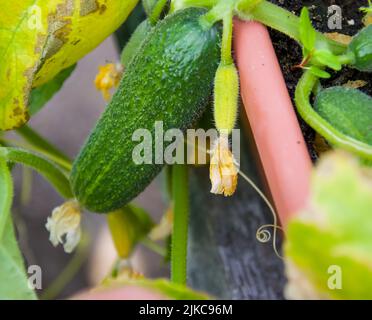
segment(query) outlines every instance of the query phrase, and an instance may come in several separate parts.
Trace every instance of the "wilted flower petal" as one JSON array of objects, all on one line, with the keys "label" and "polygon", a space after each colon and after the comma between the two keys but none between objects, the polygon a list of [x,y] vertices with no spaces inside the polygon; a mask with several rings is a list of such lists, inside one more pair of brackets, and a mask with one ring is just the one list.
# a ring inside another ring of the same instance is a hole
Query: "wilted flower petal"
[{"label": "wilted flower petal", "polygon": [[210,178],[212,185],[211,189],[211,193],[218,194],[223,194],[226,196],[231,196],[235,192],[237,185],[237,179],[238,171],[236,167],[234,162],[234,158],[229,148],[228,137],[227,135],[221,135],[215,142],[211,152],[210,173]]},{"label": "wilted flower petal", "polygon": [[48,218],[46,225],[47,230],[50,232],[50,240],[52,244],[56,247],[59,243],[63,244],[65,252],[69,253],[72,252],[79,242],[81,235],[81,226],[80,228],[81,214],[80,207],[77,201],[71,200],[56,208],[52,211],[52,216]]},{"label": "wilted flower petal", "polygon": [[107,102],[110,98],[110,90],[114,87],[115,87],[119,84],[122,73],[122,69],[121,65],[111,63],[104,66],[100,66],[99,68],[99,72],[96,77],[95,80],[95,85],[97,89],[101,91],[104,98]]}]

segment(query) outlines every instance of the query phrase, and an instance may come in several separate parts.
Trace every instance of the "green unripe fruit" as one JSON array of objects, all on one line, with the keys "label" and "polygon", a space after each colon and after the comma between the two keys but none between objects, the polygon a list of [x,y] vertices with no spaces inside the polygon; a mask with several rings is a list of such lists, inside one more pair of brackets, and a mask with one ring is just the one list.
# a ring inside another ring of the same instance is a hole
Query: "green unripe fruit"
[{"label": "green unripe fruit", "polygon": [[[199,8],[192,8],[179,11],[167,17],[153,28],[142,44],[140,51],[129,63],[117,91],[74,163],[70,179],[74,194],[81,205],[94,212],[106,213],[121,208],[146,188],[162,168],[164,164],[155,164],[153,160],[150,164],[136,164],[132,157],[133,150],[140,143],[132,139],[134,132],[138,129],[144,129],[151,133],[153,154],[155,154],[155,121],[163,121],[163,131],[175,128],[185,130],[193,125],[203,113],[212,90],[214,76],[219,63],[220,51],[220,33],[217,24],[208,30],[202,27],[198,20],[207,11]],[[164,141],[163,150],[171,143]]]},{"label": "green unripe fruit", "polygon": [[349,53],[353,54],[354,58],[353,64],[355,68],[361,71],[368,72],[372,72],[372,25],[369,25],[361,30],[353,39],[350,44],[348,49]]}]

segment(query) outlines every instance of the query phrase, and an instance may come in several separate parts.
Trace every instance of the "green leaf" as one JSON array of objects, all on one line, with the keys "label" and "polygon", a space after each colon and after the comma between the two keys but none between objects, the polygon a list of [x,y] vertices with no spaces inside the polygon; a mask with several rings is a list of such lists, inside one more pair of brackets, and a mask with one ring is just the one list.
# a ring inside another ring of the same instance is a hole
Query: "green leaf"
[{"label": "green leaf", "polygon": [[317,96],[314,107],[320,115],[339,131],[351,137],[368,144],[372,146],[372,98],[368,95],[356,89],[341,87],[332,87],[321,91]]},{"label": "green leaf", "polygon": [[317,50],[314,54],[314,55],[311,61],[317,63],[319,63],[332,69],[337,71],[341,70],[342,66],[340,62],[338,57],[334,55],[330,52],[325,50]]},{"label": "green leaf", "polygon": [[312,74],[320,78],[324,78],[327,79],[331,77],[331,75],[327,72],[315,66],[312,66],[308,68],[308,69]]},{"label": "green leaf", "polygon": [[312,25],[312,23],[309,16],[309,11],[307,7],[304,7],[301,12],[299,26],[299,30],[300,40],[303,46],[304,50],[306,54],[304,54],[305,56],[315,48],[316,36],[316,32]]},{"label": "green leaf", "polygon": [[[372,199],[372,170],[361,168],[357,160],[346,154],[339,152],[335,152],[325,156],[320,162],[312,177],[311,192],[308,206],[294,219],[288,224],[285,247],[285,254],[288,266],[292,265],[297,271],[297,281],[290,280],[289,286],[296,289],[297,294],[304,288],[308,294],[312,287],[312,296],[307,298],[360,299],[372,299],[372,256],[372,221],[371,217]],[[328,273],[330,265],[339,267],[341,272],[342,290],[332,290],[327,284],[332,274]],[[289,267],[287,271],[291,280],[296,278],[292,277],[293,267]],[[298,277],[298,270],[303,277]]]},{"label": "green leaf", "polygon": [[107,219],[114,244],[120,258],[128,258],[139,241],[143,239],[150,231],[154,224],[147,212],[141,208],[135,206],[130,204],[121,209],[107,214]]},{"label": "green leaf", "polygon": [[368,7],[361,7],[360,10],[361,11],[367,15],[372,13],[372,1],[370,0],[368,0]]},{"label": "green leaf", "polygon": [[27,107],[29,103],[29,96],[32,88],[37,87],[50,81],[61,71],[73,65],[80,59],[92,50],[121,25],[135,6],[139,0],[48,0],[26,0],[20,1],[6,0],[1,3],[0,20],[0,82],[8,84],[0,87],[0,130],[8,130],[19,127],[27,121],[29,117]]},{"label": "green leaf", "polygon": [[36,296],[32,289],[29,288],[27,276],[23,264],[23,259],[18,247],[12,222],[10,213],[10,209],[13,193],[12,181],[6,161],[0,156],[0,262],[0,299],[35,299]]},{"label": "green leaf", "polygon": [[7,299],[18,299],[33,300],[37,298],[33,290],[29,287],[27,275],[24,266],[23,258],[19,250],[10,214],[8,213],[8,218],[5,227],[4,233],[0,241],[0,284],[0,300]]},{"label": "green leaf", "polygon": [[77,65],[72,66],[67,68],[68,69],[63,70],[54,78],[48,82],[32,90],[30,96],[29,109],[29,113],[31,116],[37,113],[62,87],[65,81],[72,73]]}]

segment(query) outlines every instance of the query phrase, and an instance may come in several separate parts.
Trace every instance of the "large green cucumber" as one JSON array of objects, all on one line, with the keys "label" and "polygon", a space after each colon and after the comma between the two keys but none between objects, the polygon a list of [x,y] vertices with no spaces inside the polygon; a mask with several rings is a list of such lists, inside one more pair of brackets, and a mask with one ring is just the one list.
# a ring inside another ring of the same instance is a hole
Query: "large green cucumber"
[{"label": "large green cucumber", "polygon": [[[156,26],[149,34],[142,45],[139,53],[131,62],[126,70],[116,93],[74,162],[71,178],[72,188],[75,196],[81,205],[94,212],[105,213],[122,207],[146,188],[146,187],[160,171],[163,165],[159,164],[146,164],[136,165],[132,159],[132,151],[139,142],[132,141],[132,135],[139,128],[151,131],[154,150],[154,131],[155,121],[163,121],[164,131],[172,128],[187,129],[200,117],[204,110],[212,89],[214,76],[219,63],[220,41],[219,27],[215,26],[207,30],[199,24],[199,17],[206,12],[202,9],[190,8],[176,13],[167,17]],[[164,149],[170,143],[164,142]]]}]

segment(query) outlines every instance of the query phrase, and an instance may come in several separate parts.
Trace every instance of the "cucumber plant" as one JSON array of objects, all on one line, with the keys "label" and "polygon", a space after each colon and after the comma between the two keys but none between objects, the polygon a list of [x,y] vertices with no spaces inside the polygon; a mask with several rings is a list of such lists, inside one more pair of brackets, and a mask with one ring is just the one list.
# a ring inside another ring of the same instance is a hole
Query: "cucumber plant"
[{"label": "cucumber plant", "polygon": [[[266,0],[142,0],[148,17],[138,27],[122,52],[121,61],[123,74],[116,74],[114,84],[121,78],[119,85],[107,107],[73,163],[59,150],[26,125],[16,131],[24,140],[21,149],[19,142],[0,134],[0,191],[0,238],[8,220],[12,190],[10,171],[14,163],[20,163],[40,172],[67,201],[55,210],[47,225],[53,244],[64,243],[66,251],[71,251],[79,242],[81,234],[80,221],[83,208],[99,213],[106,213],[119,256],[127,259],[137,242],[145,240],[153,225],[145,212],[129,203],[152,181],[162,168],[161,164],[140,165],[133,163],[132,152],[136,144],[130,139],[137,128],[144,128],[154,133],[154,121],[163,120],[164,129],[173,128],[184,130],[194,127],[207,107],[210,96],[213,91],[213,116],[218,136],[211,146],[210,177],[212,184],[211,192],[231,196],[236,189],[239,168],[229,147],[229,137],[237,120],[239,92],[239,75],[233,59],[231,47],[234,16],[244,20],[254,20],[281,32],[298,42],[302,48],[303,57],[297,67],[305,70],[295,91],[295,102],[299,115],[332,145],[358,155],[368,166],[372,159],[372,144],[370,132],[372,113],[371,97],[355,89],[331,88],[323,89],[320,84],[323,79],[332,77],[330,72],[340,72],[346,66],[365,72],[372,72],[372,25],[366,26],[347,45],[328,38],[313,27],[307,8],[303,8],[300,17]],[[172,281],[181,284],[186,284],[187,231],[188,217],[187,167],[183,165],[175,165],[168,171],[169,193],[173,217],[173,225],[171,257]],[[23,104],[27,104],[32,114],[36,113],[59,88],[72,71],[77,59],[87,52],[73,52],[65,68],[52,68],[50,73],[41,68],[47,59],[34,53],[29,55],[39,68],[33,69],[34,82],[26,85],[27,95]],[[132,0],[121,10],[120,21],[108,21],[100,38],[104,38],[117,25],[125,20],[138,1]],[[18,125],[7,107],[0,119],[0,129],[10,129]],[[97,80],[98,86],[107,91],[104,75]],[[155,243],[146,243],[156,251],[163,253],[163,248],[158,248]],[[61,51],[57,57],[68,58],[69,51]],[[24,92],[24,81],[16,88],[16,92]],[[369,16],[371,12],[370,6],[361,9]],[[0,68],[2,79],[6,77],[6,68]],[[20,286],[25,286],[24,277],[17,280]],[[26,290],[24,297],[34,297],[33,293]],[[119,2],[113,1],[112,11],[119,6]],[[31,34],[36,39],[38,34]]]}]

